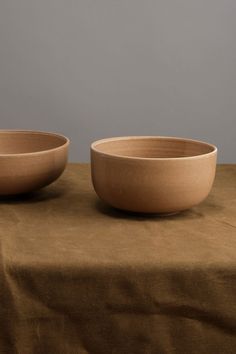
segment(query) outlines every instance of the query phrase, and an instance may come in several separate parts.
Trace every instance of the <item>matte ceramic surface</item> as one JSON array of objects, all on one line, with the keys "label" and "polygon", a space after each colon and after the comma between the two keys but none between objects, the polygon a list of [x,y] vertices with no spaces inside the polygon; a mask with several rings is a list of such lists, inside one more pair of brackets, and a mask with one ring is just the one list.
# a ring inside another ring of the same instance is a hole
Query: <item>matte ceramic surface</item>
[{"label": "matte ceramic surface", "polygon": [[209,193],[213,184],[215,174],[217,154],[217,148],[213,145],[198,141],[187,139],[167,137],[122,137],[116,138],[104,139],[93,143],[91,147],[91,168],[93,184],[96,192],[101,199],[114,207],[129,211],[149,213],[173,213],[193,207],[203,201]]},{"label": "matte ceramic surface", "polygon": [[64,170],[67,162],[67,160],[69,141],[66,137],[56,134],[43,132],[31,131],[0,130],[0,195],[12,195],[31,192],[47,185],[56,180]]}]

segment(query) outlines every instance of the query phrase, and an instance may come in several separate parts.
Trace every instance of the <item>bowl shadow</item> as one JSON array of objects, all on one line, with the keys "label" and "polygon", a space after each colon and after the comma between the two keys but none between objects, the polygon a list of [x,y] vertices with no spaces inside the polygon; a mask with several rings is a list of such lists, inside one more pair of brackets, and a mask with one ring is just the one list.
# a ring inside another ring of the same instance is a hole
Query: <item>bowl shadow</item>
[{"label": "bowl shadow", "polygon": [[0,196],[0,204],[22,204],[30,203],[28,204],[38,203],[54,199],[61,198],[64,193],[65,195],[65,193],[61,188],[57,187],[51,188],[53,187],[47,187],[31,192],[22,194],[14,195],[12,195]]},{"label": "bowl shadow", "polygon": [[126,211],[118,209],[115,208],[108,205],[104,202],[97,198],[94,202],[94,206],[96,210],[97,211],[102,214],[109,217],[119,219],[127,219],[139,221],[143,221],[147,220],[152,221],[160,221],[175,220],[179,220],[188,218],[195,219],[203,218],[204,216],[203,214],[198,211],[194,210],[194,208],[176,213],[174,214],[169,214],[147,213],[141,213]]}]

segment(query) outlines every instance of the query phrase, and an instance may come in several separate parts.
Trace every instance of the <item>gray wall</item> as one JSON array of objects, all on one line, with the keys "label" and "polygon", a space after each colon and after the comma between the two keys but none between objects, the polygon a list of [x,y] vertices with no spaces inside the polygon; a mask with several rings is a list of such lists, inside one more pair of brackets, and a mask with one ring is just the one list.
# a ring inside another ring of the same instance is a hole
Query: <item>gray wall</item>
[{"label": "gray wall", "polygon": [[181,136],[202,139],[216,144],[220,149],[219,162],[236,162],[236,0],[230,0],[19,0],[0,0],[0,128],[20,128],[49,130],[63,133],[71,138],[71,161],[85,161],[89,159],[89,146],[91,141],[104,137],[120,135],[166,135]]}]

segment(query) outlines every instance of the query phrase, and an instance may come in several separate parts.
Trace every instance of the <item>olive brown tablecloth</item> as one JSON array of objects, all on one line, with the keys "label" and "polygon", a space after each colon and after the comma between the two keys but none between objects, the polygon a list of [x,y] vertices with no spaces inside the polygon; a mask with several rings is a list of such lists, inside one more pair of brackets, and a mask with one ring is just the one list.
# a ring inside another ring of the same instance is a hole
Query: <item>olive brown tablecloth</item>
[{"label": "olive brown tablecloth", "polygon": [[214,188],[206,201],[193,209],[171,217],[163,217],[128,214],[108,208],[98,200],[91,186],[89,165],[72,164],[58,181],[45,189],[26,197],[0,199],[0,354],[43,354],[107,354],[153,354],[178,353],[182,354],[201,353],[211,354],[236,353],[236,165],[223,165],[218,167]]}]

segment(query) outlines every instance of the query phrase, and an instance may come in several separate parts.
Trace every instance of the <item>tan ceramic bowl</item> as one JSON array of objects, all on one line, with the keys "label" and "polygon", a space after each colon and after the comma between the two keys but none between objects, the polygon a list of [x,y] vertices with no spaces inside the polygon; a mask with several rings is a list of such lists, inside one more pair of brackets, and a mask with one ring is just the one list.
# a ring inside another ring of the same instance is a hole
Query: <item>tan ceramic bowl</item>
[{"label": "tan ceramic bowl", "polygon": [[215,175],[217,152],[217,147],[203,142],[187,139],[167,137],[120,137],[105,139],[95,142],[91,146],[91,161],[92,179],[95,190],[99,197],[104,201],[114,207],[128,211],[150,213],[173,213],[190,208],[198,204],[204,200],[210,192],[214,179]]},{"label": "tan ceramic bowl", "polygon": [[67,159],[69,140],[63,136],[57,134],[44,132],[30,131],[0,130],[0,195],[12,195],[31,192],[49,184],[58,178],[65,168]]}]

